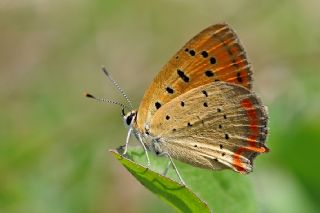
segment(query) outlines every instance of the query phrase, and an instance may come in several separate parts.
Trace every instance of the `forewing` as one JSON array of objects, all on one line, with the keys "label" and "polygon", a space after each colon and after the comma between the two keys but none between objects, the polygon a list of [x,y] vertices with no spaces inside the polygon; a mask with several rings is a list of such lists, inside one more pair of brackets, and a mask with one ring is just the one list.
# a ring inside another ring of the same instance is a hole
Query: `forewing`
[{"label": "forewing", "polygon": [[224,24],[218,24],[209,27],[201,32],[188,42],[183,48],[178,51],[162,69],[155,78],[145,93],[139,108],[137,118],[137,128],[144,132],[144,125],[150,121],[154,113],[162,106],[174,98],[196,87],[217,81],[222,81],[229,82],[240,85],[249,89],[251,88],[251,78],[252,72],[245,53],[236,35],[228,25]]},{"label": "forewing", "polygon": [[229,83],[223,82],[216,82],[195,88],[177,97],[166,104],[155,113],[151,121],[150,128],[150,134],[159,140],[163,151],[167,152],[176,159],[202,167],[209,168],[213,168],[225,166],[242,173],[249,173],[252,169],[252,162],[256,155],[260,153],[267,152],[268,148],[264,145],[266,141],[268,116],[265,108],[255,94],[244,87]]}]

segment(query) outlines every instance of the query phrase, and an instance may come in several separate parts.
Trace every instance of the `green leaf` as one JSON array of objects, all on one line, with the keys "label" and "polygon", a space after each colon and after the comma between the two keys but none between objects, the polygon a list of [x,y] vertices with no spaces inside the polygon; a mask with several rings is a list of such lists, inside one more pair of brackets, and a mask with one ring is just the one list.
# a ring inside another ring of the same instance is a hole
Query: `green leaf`
[{"label": "green leaf", "polygon": [[173,169],[169,169],[167,177],[161,175],[165,169],[169,160],[164,157],[159,157],[154,155],[150,155],[151,169],[146,168],[146,156],[141,148],[130,148],[125,156],[119,155],[123,151],[110,150],[113,154],[128,171],[143,185],[152,192],[181,212],[250,212],[256,212],[255,201],[250,183],[247,176],[226,170],[222,171],[214,171],[192,167],[192,166],[175,161],[179,171],[187,186],[181,185]]},{"label": "green leaf", "polygon": [[111,150],[115,157],[119,160],[122,165],[126,167],[131,174],[136,177],[138,181],[155,194],[164,200],[168,202],[176,208],[182,212],[210,212],[206,204],[198,197],[188,188],[173,180],[161,175],[157,173],[122,156],[115,150]]}]

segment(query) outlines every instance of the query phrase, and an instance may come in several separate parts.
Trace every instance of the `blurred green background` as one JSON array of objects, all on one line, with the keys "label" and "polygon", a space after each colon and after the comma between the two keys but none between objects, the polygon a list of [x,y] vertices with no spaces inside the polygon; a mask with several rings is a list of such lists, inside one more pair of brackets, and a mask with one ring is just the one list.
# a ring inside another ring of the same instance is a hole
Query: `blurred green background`
[{"label": "blurred green background", "polygon": [[81,93],[88,91],[100,96],[122,100],[121,96],[105,78],[100,70],[101,65],[105,65],[126,91],[137,107],[146,88],[158,71],[180,47],[199,31],[214,23],[227,22],[236,30],[254,67],[254,88],[269,108],[270,114],[270,136],[268,142],[271,152],[257,158],[254,172],[248,176],[254,184],[256,201],[261,212],[320,212],[320,173],[319,169],[320,133],[320,61],[320,1],[314,0],[231,1],[193,1],[172,0],[150,1],[70,0],[66,1],[24,0],[15,1],[0,0],[0,212],[160,212],[173,210],[139,184],[107,151],[124,143],[126,132],[120,116],[120,110],[114,106],[101,104],[85,99]]}]

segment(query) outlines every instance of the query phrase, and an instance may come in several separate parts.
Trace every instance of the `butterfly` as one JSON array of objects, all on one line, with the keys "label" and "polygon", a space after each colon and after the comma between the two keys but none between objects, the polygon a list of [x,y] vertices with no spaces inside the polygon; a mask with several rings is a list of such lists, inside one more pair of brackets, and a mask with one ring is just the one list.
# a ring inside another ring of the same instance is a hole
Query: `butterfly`
[{"label": "butterfly", "polygon": [[[248,61],[246,54],[235,32],[226,24],[217,24],[206,28],[184,45],[164,66],[155,78],[145,93],[138,109],[125,114],[123,109],[123,117],[125,124],[129,127],[124,154],[126,152],[131,134],[135,135],[145,151],[150,166],[147,149],[158,155],[167,155],[182,183],[184,183],[172,159],[181,161],[196,167],[215,170],[230,169],[243,174],[251,172],[253,168],[253,162],[256,156],[269,151],[265,144],[268,132],[268,111],[259,98],[252,90],[252,68]],[[104,69],[105,73],[126,98],[130,106],[132,106],[130,101],[119,86],[111,77],[109,73]]]}]

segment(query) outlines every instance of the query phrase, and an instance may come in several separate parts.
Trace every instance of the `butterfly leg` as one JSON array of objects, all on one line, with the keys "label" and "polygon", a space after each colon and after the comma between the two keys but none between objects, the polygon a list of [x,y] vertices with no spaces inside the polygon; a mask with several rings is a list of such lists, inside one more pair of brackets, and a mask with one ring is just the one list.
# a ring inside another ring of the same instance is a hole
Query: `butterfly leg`
[{"label": "butterfly leg", "polygon": [[170,153],[164,152],[163,152],[159,154],[159,156],[163,156],[164,155],[168,157],[169,158],[169,162],[165,171],[165,175],[166,174],[171,164],[173,167],[173,168],[175,171],[179,179],[182,184],[182,185],[186,185],[181,176],[176,166],[173,161],[173,160],[169,154]]},{"label": "butterfly leg", "polygon": [[127,153],[128,145],[130,139],[131,133],[133,129],[131,127],[128,131],[126,140],[125,147],[123,154],[124,155]]},{"label": "butterfly leg", "polygon": [[144,143],[143,144],[143,139],[140,134],[137,134],[138,138],[138,140],[142,146],[144,150],[147,160],[147,167],[149,168],[151,164],[150,161],[148,154],[147,149]]},{"label": "butterfly leg", "polygon": [[163,173],[163,176],[167,176],[166,175],[171,165],[171,162],[170,159],[166,167],[166,168]]}]

